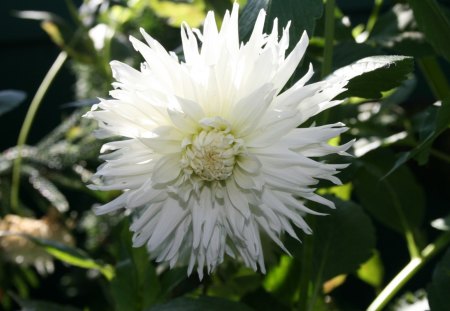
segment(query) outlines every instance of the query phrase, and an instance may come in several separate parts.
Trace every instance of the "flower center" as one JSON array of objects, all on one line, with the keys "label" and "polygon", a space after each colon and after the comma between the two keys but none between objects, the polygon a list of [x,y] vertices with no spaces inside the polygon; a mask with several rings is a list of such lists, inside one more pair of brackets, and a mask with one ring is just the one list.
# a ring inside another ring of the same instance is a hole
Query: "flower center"
[{"label": "flower center", "polygon": [[210,121],[217,121],[217,118],[213,119],[205,119],[202,125],[203,129],[198,134],[193,135],[191,139],[186,139],[184,143],[184,152],[182,158],[182,165],[186,174],[190,175],[194,174],[206,181],[215,181],[224,180],[231,176],[234,168],[236,155],[240,152],[242,144],[241,140],[235,138],[230,132],[229,126],[221,118],[219,123]]}]

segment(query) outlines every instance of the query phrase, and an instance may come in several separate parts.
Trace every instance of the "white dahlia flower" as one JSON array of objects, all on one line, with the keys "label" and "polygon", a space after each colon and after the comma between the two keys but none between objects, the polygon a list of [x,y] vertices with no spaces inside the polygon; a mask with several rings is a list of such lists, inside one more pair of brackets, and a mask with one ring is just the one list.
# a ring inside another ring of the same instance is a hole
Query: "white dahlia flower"
[{"label": "white dahlia flower", "polygon": [[110,94],[113,99],[103,99],[86,115],[99,123],[98,136],[103,138],[121,136],[126,139],[105,144],[103,149],[110,152],[101,157],[105,161],[96,174],[101,183],[92,187],[103,190],[124,190],[122,195],[97,209],[98,215],[124,209],[133,210],[135,217],[131,229],[134,233],[133,242],[136,247],[146,245],[149,252],[156,261],[169,263],[171,267],[177,264],[187,264],[189,275],[195,266],[201,279],[205,265],[209,274],[224,260],[224,254],[242,259],[247,266],[265,271],[260,235],[265,234],[287,252],[281,240],[283,232],[297,238],[293,225],[310,235],[311,231],[302,216],[306,213],[316,213],[303,205],[305,199],[333,207],[333,203],[315,194],[313,186],[322,178],[337,184],[341,183],[334,175],[346,165],[328,164],[311,159],[334,153],[345,153],[352,142],[336,147],[328,145],[326,141],[347,130],[341,123],[315,127],[296,128],[312,116],[340,102],[331,100],[342,91],[347,81],[331,80],[305,85],[313,74],[311,66],[305,76],[285,91],[281,92],[299,63],[308,45],[306,32],[289,55],[285,55],[289,42],[289,23],[279,38],[277,20],[270,35],[263,33],[265,12],[261,10],[250,38],[245,44],[238,40],[238,5],[234,4],[231,14],[226,12],[219,32],[212,12],[208,13],[202,31],[182,25],[181,31],[184,59],[180,61],[174,53],[169,53],[154,39],[142,30],[146,44],[134,38],[130,39],[135,49],[141,53],[145,60],[139,71],[117,61],[111,63],[113,74],[116,81]]}]

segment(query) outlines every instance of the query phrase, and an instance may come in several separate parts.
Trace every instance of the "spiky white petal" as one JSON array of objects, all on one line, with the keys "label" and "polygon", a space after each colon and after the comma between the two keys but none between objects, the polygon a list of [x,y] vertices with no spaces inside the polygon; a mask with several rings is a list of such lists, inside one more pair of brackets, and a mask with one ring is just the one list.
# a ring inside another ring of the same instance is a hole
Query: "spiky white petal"
[{"label": "spiky white petal", "polygon": [[287,90],[282,91],[303,56],[309,41],[305,32],[290,54],[286,55],[289,43],[289,23],[278,39],[277,20],[270,35],[263,34],[265,12],[261,10],[248,43],[240,43],[238,37],[238,7],[235,3],[232,11],[225,14],[221,29],[217,29],[213,13],[208,13],[202,32],[183,24],[181,30],[184,60],[180,61],[175,54],[167,52],[157,41],[142,30],[146,44],[134,38],[130,39],[135,49],[141,53],[145,60],[139,71],[115,60],[111,65],[116,81],[111,95],[114,99],[102,100],[86,115],[98,121],[100,137],[123,136],[124,140],[109,143],[103,148],[109,152],[101,157],[106,162],[100,166],[96,175],[102,182],[91,187],[102,190],[123,190],[123,195],[96,209],[99,214],[128,208],[136,213],[131,229],[134,233],[133,242],[135,246],[146,245],[151,255],[159,262],[167,262],[172,267],[179,263],[188,264],[188,274],[196,267],[201,279],[205,266],[209,274],[224,260],[224,255],[241,258],[247,266],[265,271],[260,234],[265,233],[286,252],[281,236],[285,232],[298,239],[293,225],[310,234],[311,230],[302,218],[305,213],[319,214],[304,206],[306,199],[333,207],[333,203],[315,194],[313,186],[322,178],[338,184],[340,180],[334,176],[344,166],[323,163],[311,158],[335,153],[344,154],[352,142],[336,147],[328,145],[327,141],[345,131],[344,125],[340,123],[316,127],[296,128],[312,116],[339,103],[331,99],[345,90],[346,81],[335,79],[305,85],[314,73],[311,66],[305,76]]}]

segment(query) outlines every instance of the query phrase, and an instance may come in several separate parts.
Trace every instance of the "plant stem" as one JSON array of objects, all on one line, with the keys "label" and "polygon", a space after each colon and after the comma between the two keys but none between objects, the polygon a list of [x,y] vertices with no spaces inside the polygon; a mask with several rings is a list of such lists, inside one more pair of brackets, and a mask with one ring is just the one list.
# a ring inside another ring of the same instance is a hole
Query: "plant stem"
[{"label": "plant stem", "polygon": [[324,48],[322,68],[321,73],[321,77],[323,78],[330,74],[332,70],[332,61],[334,42],[334,18],[335,4],[335,0],[327,0],[325,7],[325,30],[324,34],[325,38],[325,44]]},{"label": "plant stem", "polygon": [[407,244],[408,249],[411,259],[417,258],[421,257],[421,255],[418,247],[415,240],[413,231],[411,229],[409,225],[410,224],[404,224],[405,230],[405,237]]},{"label": "plant stem", "polygon": [[[310,296],[310,287],[311,283],[312,267],[313,246],[313,240],[311,236],[305,236],[302,247],[301,269],[300,282],[300,287],[298,305],[298,310],[302,311],[306,311],[307,309]],[[315,226],[314,218],[308,219],[308,221],[311,228],[314,230]]]},{"label": "plant stem", "polygon": [[367,309],[367,311],[380,311],[395,295],[426,263],[443,249],[450,243],[450,232],[446,232],[437,238],[435,242],[430,244],[423,249],[420,257],[412,258],[408,264],[400,271],[382,291],[371,304]]},{"label": "plant stem", "polygon": [[366,25],[365,32],[367,32],[367,36],[369,36],[373,29],[375,24],[376,24],[381,7],[383,3],[383,0],[374,0],[374,6],[370,16]]},{"label": "plant stem", "polygon": [[45,95],[57,74],[59,72],[67,58],[67,52],[61,51],[45,76],[32,100],[26,115],[19,134],[17,145],[17,150],[18,154],[16,159],[14,161],[12,171],[11,204],[11,209],[18,212],[19,204],[19,197],[20,177],[22,157],[22,148],[26,141],[37,111]]}]

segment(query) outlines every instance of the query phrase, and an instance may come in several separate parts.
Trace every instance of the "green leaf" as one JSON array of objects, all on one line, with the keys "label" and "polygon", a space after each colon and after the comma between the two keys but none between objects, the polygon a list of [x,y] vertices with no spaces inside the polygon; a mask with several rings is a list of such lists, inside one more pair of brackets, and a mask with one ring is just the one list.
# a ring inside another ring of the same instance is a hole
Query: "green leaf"
[{"label": "green leaf", "polygon": [[312,264],[315,286],[321,286],[323,282],[341,274],[346,274],[356,271],[360,265],[370,258],[371,253],[375,246],[375,231],[369,217],[366,215],[361,207],[350,201],[346,202],[335,199],[336,209],[331,211],[329,216],[323,217],[316,217],[313,236],[314,249],[313,252]]},{"label": "green leaf", "polygon": [[1,91],[0,92],[0,116],[17,107],[24,101],[26,97],[26,93],[22,91],[16,90],[3,90]]},{"label": "green leaf", "polygon": [[448,310],[449,305],[450,281],[450,247],[442,259],[435,268],[432,279],[432,283],[428,286],[427,290],[428,294],[428,298],[431,310],[436,311],[444,311]]},{"label": "green leaf", "polygon": [[384,268],[383,263],[378,252],[379,251],[375,251],[370,259],[363,264],[359,269],[357,273],[358,277],[362,280],[376,289],[381,290],[383,283],[384,272]]},{"label": "green leaf", "polygon": [[218,296],[223,298],[232,299],[240,298],[260,288],[263,276],[240,264],[237,264],[231,261],[228,261],[221,266],[221,269],[211,276],[211,280],[207,292],[208,296]]},{"label": "green leaf", "polygon": [[155,306],[147,310],[150,311],[196,311],[200,310],[217,311],[251,311],[252,309],[244,304],[232,301],[214,297],[202,296],[196,299],[183,297],[175,299],[167,303]]},{"label": "green leaf", "polygon": [[260,288],[248,294],[243,297],[241,301],[249,306],[255,310],[262,311],[274,311],[272,310],[281,311],[286,311],[293,310],[285,305],[286,301],[281,301],[277,299],[271,294],[267,292],[262,288]]},{"label": "green leaf", "polygon": [[109,265],[102,265],[98,263],[89,257],[83,250],[73,247],[67,245],[62,243],[50,240],[35,237],[30,235],[6,232],[0,232],[0,236],[13,235],[17,235],[25,238],[42,247],[47,253],[51,255],[55,258],[61,261],[74,266],[86,269],[92,269],[97,270],[103,274],[108,280],[112,279],[114,275],[114,269]]},{"label": "green leaf", "polygon": [[257,17],[261,9],[265,9],[266,10],[270,0],[248,0],[246,5],[240,14],[239,19],[239,37],[241,41],[247,41],[251,34]]},{"label": "green leaf", "polygon": [[291,45],[295,45],[299,40],[303,32],[306,31],[309,37],[313,37],[316,20],[322,16],[323,12],[323,0],[284,0],[282,1],[270,0],[267,10],[266,33],[272,29],[274,19],[278,17],[278,23],[279,27],[285,27],[288,22],[291,21],[290,32],[290,39]]},{"label": "green leaf", "polygon": [[411,8],[406,4],[396,4],[384,14],[379,17],[370,35],[369,43],[374,43],[379,46],[392,50],[396,54],[408,55],[417,57],[421,57],[434,54],[433,48],[426,42],[424,34],[418,30]]},{"label": "green leaf", "polygon": [[412,150],[408,152],[402,153],[393,166],[386,175],[387,177],[395,171],[410,159],[415,158],[420,165],[427,163],[431,147],[436,138],[450,126],[450,99],[446,99],[442,101],[440,108],[434,106],[427,108],[426,112],[428,115],[426,123],[424,124],[425,128],[421,130],[421,136],[426,136],[423,140],[419,142],[417,146]]},{"label": "green leaf", "polygon": [[338,43],[334,46],[333,53],[333,67],[335,71],[342,67],[346,66],[355,62],[361,59],[382,54],[384,53],[381,49],[365,43],[361,43],[359,44],[354,41],[347,40]]},{"label": "green leaf", "polygon": [[155,268],[149,258],[149,256],[145,247],[135,248],[131,245],[132,238],[129,229],[128,221],[124,221],[122,229],[120,233],[120,261],[115,268],[116,274],[110,285],[111,294],[114,304],[116,310],[121,310],[140,311],[148,308],[165,297],[161,294],[161,286],[156,274]]},{"label": "green leaf", "polygon": [[365,58],[357,61],[349,65],[339,69],[332,73],[327,79],[337,78],[340,80],[350,80],[346,87],[347,91],[338,96],[344,98],[354,96],[365,98],[379,98],[382,96],[381,92],[389,90],[399,86],[406,77],[413,69],[413,58],[406,56],[374,56]]},{"label": "green leaf", "polygon": [[448,61],[450,62],[450,21],[443,12],[443,10],[435,0],[408,0],[419,28],[424,33],[427,40],[433,47],[437,53],[444,57]]},{"label": "green leaf", "polygon": [[365,155],[357,161],[358,168],[353,179],[354,190],[362,206],[371,213],[374,217],[387,226],[398,232],[405,233],[411,228],[419,227],[422,224],[425,206],[425,201],[424,194],[422,189],[415,179],[411,171],[406,167],[401,167],[397,170],[388,176],[384,177],[391,165],[395,161],[392,154],[386,150],[379,149]]},{"label": "green leaf", "polygon": [[45,301],[39,300],[30,300],[22,298],[17,295],[13,293],[9,293],[13,298],[20,306],[21,307],[20,311],[81,311],[81,309],[75,308],[70,306],[57,304],[52,302]]},{"label": "green leaf", "polygon": [[296,44],[305,30],[311,38],[313,36],[316,20],[320,18],[323,12],[323,0],[285,0],[281,1],[269,0],[249,0],[241,13],[239,23],[239,32],[241,40],[247,39],[250,35],[253,29],[257,17],[260,10],[263,9],[267,12],[265,27],[265,33],[270,32],[273,26],[273,20],[277,17],[279,29],[284,28],[290,20],[291,23],[290,28],[290,39],[291,47]]}]

